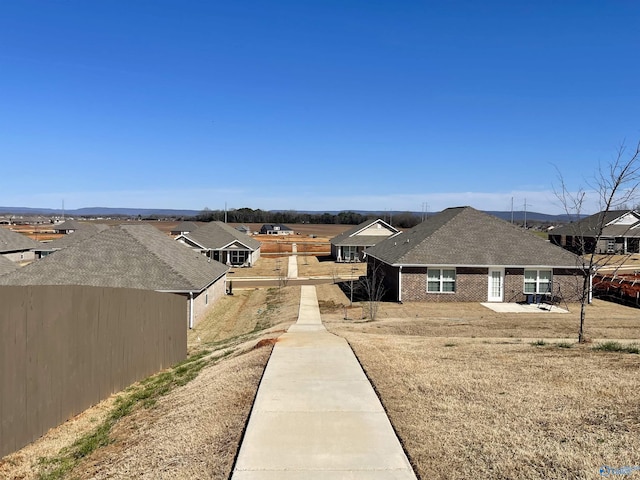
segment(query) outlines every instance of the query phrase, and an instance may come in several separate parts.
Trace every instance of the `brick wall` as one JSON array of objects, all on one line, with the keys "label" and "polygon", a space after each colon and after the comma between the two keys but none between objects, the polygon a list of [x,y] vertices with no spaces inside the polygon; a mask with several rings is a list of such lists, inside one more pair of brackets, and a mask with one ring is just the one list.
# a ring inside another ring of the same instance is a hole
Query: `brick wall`
[{"label": "brick wall", "polygon": [[487,300],[488,284],[488,268],[465,268],[461,267],[456,269],[456,292],[452,293],[427,293],[427,267],[409,267],[403,268],[402,283],[402,301],[411,301],[448,302],[482,302]]},{"label": "brick wall", "polygon": [[[456,293],[427,293],[427,268],[405,267],[402,271],[402,301],[456,302],[486,302],[488,295],[488,268],[468,268],[460,267],[456,269]],[[553,282],[554,295],[559,295],[567,302],[579,301],[578,293],[581,282],[581,277],[571,270],[554,269]],[[524,292],[524,268],[506,268],[504,282],[504,302],[521,302],[527,300]]]}]

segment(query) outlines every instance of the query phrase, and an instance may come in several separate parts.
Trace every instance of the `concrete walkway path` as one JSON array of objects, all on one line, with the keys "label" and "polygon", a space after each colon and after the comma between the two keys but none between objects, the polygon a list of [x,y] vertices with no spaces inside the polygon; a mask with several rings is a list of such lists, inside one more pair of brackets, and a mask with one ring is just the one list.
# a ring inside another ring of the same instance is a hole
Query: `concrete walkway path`
[{"label": "concrete walkway path", "polygon": [[298,322],[277,340],[259,388],[232,476],[232,480],[288,480],[295,479],[318,480],[352,479],[356,480],[417,479],[380,402],[351,349],[345,340],[327,332],[322,324],[314,286],[302,286],[301,298]]},{"label": "concrete walkway path", "polygon": [[297,256],[293,255],[288,257],[288,265],[287,278],[292,279],[294,279],[298,278],[298,271]]}]

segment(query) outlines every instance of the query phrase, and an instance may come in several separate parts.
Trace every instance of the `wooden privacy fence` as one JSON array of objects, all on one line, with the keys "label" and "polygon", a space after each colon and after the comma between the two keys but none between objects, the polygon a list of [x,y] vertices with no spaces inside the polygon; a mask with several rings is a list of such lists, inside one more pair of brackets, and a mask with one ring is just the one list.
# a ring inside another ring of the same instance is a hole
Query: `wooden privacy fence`
[{"label": "wooden privacy fence", "polygon": [[71,417],[133,383],[186,358],[185,298],[177,295],[143,290],[79,286],[0,286],[0,457],[20,448]]}]

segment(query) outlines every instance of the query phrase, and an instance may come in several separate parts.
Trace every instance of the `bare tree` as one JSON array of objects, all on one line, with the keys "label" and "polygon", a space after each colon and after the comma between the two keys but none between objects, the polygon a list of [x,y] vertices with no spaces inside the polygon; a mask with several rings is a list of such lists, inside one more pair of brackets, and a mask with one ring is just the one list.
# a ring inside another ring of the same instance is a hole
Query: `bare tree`
[{"label": "bare tree", "polygon": [[383,264],[374,259],[367,264],[367,275],[360,278],[360,287],[363,292],[368,308],[368,316],[370,320],[375,320],[378,314],[379,304],[383,298],[386,291],[384,280],[385,273],[383,268]]},{"label": "bare tree", "polygon": [[578,293],[581,305],[578,338],[579,343],[585,342],[584,326],[586,313],[586,306],[591,300],[593,288],[593,275],[609,261],[606,257],[598,255],[597,247],[603,235],[609,213],[633,202],[637,197],[640,184],[640,141],[631,152],[623,144],[617,151],[613,159],[607,164],[600,164],[592,180],[588,183],[589,191],[581,187],[575,192],[570,191],[561,174],[558,173],[560,185],[555,190],[555,194],[569,217],[574,217],[577,224],[582,217],[586,201],[589,194],[597,195],[599,212],[596,222],[589,231],[588,236],[584,232],[576,231],[574,237],[574,247],[579,256],[579,267],[582,271],[583,277]]}]

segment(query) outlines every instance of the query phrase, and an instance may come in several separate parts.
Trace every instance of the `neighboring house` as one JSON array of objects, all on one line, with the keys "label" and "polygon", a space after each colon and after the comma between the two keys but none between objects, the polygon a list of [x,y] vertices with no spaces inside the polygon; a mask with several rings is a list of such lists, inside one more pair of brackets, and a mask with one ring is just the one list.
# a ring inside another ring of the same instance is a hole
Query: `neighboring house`
[{"label": "neighboring house", "polygon": [[290,235],[295,234],[293,230],[287,226],[282,224],[264,224],[261,228],[259,233],[265,235],[263,234],[270,235]]},{"label": "neighboring house", "polygon": [[549,295],[569,301],[575,301],[582,276],[577,256],[507,222],[469,207],[448,208],[406,232],[385,240],[366,250],[369,276],[378,268],[382,269],[384,282],[389,296],[398,301],[471,302],[509,302],[538,301],[541,295]]},{"label": "neighboring house", "polygon": [[13,231],[6,227],[0,227],[0,255],[14,262],[25,262],[34,260],[35,256],[34,249],[41,245],[40,243],[20,233]]},{"label": "neighboring house", "polygon": [[[549,239],[554,244],[576,253],[619,253],[623,254],[634,253],[640,253],[640,213],[630,210],[616,210],[607,212],[600,212],[585,218],[579,221],[555,228],[549,234]],[[596,242],[599,225],[603,225],[602,233],[598,242]]]},{"label": "neighboring house", "polygon": [[188,298],[188,324],[192,328],[215,301],[226,294],[226,266],[210,260],[168,237],[153,226],[146,224],[126,224],[112,227],[11,273],[0,277],[0,285],[80,285],[113,287],[148,290],[177,294]]},{"label": "neighboring house", "polygon": [[73,220],[67,220],[60,224],[52,226],[54,231],[59,234],[70,234],[83,227],[86,224]]},{"label": "neighboring house", "polygon": [[77,228],[77,229],[54,240],[47,242],[40,242],[40,245],[34,249],[35,257],[36,259],[40,259],[54,252],[75,244],[95,235],[109,228],[109,226],[105,224],[95,223],[81,223]]},{"label": "neighboring house", "polygon": [[225,223],[218,221],[213,221],[205,224],[189,234],[179,235],[176,239],[212,259],[231,266],[251,266],[260,258],[260,242],[242,233]]},{"label": "neighboring house", "polygon": [[180,235],[188,234],[194,231],[202,225],[196,222],[189,221],[185,221],[180,223],[173,228],[170,233],[175,236]]},{"label": "neighboring house", "polygon": [[380,219],[374,219],[362,223],[334,237],[330,240],[332,257],[338,262],[358,262],[364,260],[364,249],[373,246],[386,238],[399,234],[399,230]]},{"label": "neighboring house", "polygon": [[235,227],[238,231],[246,235],[251,235],[251,231],[250,228],[245,225],[242,225]]},{"label": "neighboring house", "polygon": [[0,255],[0,276],[10,273],[20,268],[18,264]]}]

